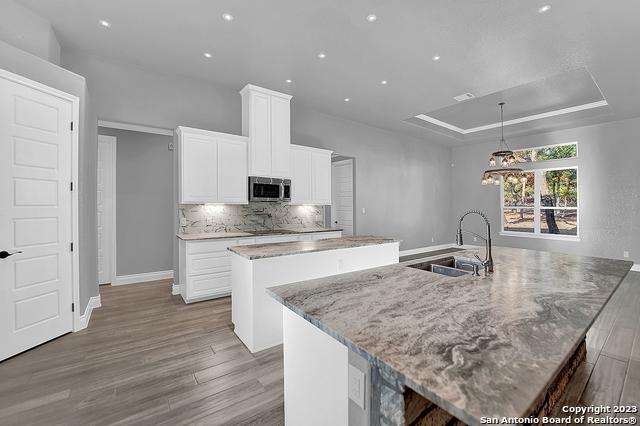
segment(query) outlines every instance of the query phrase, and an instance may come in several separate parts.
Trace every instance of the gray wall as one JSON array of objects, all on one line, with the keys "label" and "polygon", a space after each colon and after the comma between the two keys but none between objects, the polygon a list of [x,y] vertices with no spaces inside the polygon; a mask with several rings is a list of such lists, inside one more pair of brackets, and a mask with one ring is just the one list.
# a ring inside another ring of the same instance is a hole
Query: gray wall
[{"label": "gray wall", "polygon": [[[637,139],[640,132],[640,118],[508,139],[511,148],[522,148],[578,141],[579,215],[579,230],[582,241],[576,242],[502,236],[498,235],[501,221],[499,191],[496,187],[483,187],[480,183],[482,172],[486,167],[488,155],[495,150],[496,142],[453,148],[453,184],[456,194],[451,200],[454,219],[467,209],[479,208],[487,213],[494,227],[494,244],[498,245],[615,258],[622,258],[624,249],[630,252],[630,259],[640,264],[640,168],[637,163],[640,158],[640,144]],[[453,229],[456,223],[452,223],[448,226]]]},{"label": "gray wall", "polygon": [[50,23],[45,19],[13,0],[0,0],[0,39],[20,49],[35,55],[52,63],[56,64],[60,64],[60,45]]},{"label": "gray wall", "polygon": [[[382,234],[403,239],[402,250],[446,242],[453,231],[448,228],[451,205],[448,201],[451,149],[417,139],[319,113],[306,107],[294,97],[292,103],[292,143],[331,149],[343,154],[356,157],[356,196],[358,232],[362,234]],[[156,73],[109,61],[74,50],[63,49],[62,60],[64,66],[85,76],[95,98],[98,117],[102,119],[173,128],[178,124],[236,134],[241,132],[240,87],[226,88],[199,81]],[[362,214],[362,207],[366,208],[366,214]]]},{"label": "gray wall", "polygon": [[99,127],[99,134],[117,137],[116,184],[117,233],[116,237],[117,253],[116,267],[118,276],[172,270],[173,266],[173,242],[175,234],[173,216],[174,205],[173,194],[173,152],[167,149],[167,145],[172,141],[172,137],[154,134]]},{"label": "gray wall", "polygon": [[97,279],[96,202],[96,159],[97,137],[96,117],[93,110],[84,78],[59,67],[49,62],[6,43],[0,40],[0,68],[23,76],[62,91],[80,97],[79,150],[79,175],[80,179],[77,185],[79,193],[79,226],[80,240],[77,245],[80,258],[80,291],[81,313],[85,309],[89,298],[98,294]]}]

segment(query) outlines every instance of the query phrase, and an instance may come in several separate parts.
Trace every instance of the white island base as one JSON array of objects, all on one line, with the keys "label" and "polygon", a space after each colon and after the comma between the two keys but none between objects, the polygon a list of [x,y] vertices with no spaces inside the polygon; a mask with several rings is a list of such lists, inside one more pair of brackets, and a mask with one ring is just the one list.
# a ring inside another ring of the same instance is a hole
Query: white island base
[{"label": "white island base", "polygon": [[232,252],[232,319],[235,333],[249,350],[254,353],[283,343],[282,305],[266,293],[265,289],[269,287],[297,282],[365,269],[397,263],[399,258],[399,241],[388,242],[388,243],[287,255],[251,259]]}]

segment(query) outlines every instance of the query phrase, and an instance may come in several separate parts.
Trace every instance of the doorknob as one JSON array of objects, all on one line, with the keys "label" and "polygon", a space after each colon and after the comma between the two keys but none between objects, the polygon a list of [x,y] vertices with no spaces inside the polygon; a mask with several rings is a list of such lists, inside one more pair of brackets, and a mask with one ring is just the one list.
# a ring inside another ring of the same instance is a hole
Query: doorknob
[{"label": "doorknob", "polygon": [[0,251],[0,259],[4,259],[10,256],[17,254],[22,253],[22,251],[18,251],[11,253],[10,253],[6,251]]},{"label": "doorknob", "polygon": [[335,224],[339,224],[338,223],[337,219],[336,221],[334,221]]}]

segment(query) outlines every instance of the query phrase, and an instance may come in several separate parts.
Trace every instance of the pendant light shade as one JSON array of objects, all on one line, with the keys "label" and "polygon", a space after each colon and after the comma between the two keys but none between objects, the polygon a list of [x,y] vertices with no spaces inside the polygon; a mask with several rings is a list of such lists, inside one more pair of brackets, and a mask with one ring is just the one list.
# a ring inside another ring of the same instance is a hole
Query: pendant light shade
[{"label": "pendant light shade", "polygon": [[526,183],[526,177],[522,169],[517,167],[513,167],[517,161],[513,151],[508,146],[504,138],[504,108],[505,102],[498,103],[500,109],[501,131],[501,136],[497,151],[493,152],[488,162],[490,167],[495,167],[498,161],[500,161],[500,167],[486,170],[483,175],[481,181],[482,185],[488,185],[492,184],[496,185],[500,184],[501,177],[504,177],[505,182],[515,184],[519,182]]}]

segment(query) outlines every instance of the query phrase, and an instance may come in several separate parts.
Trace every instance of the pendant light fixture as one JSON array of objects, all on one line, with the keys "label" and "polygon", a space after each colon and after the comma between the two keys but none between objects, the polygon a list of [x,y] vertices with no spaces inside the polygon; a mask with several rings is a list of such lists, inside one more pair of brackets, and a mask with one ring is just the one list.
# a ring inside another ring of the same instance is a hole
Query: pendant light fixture
[{"label": "pendant light fixture", "polygon": [[501,137],[498,146],[498,150],[492,153],[489,159],[489,167],[495,167],[499,161],[500,166],[496,168],[485,170],[481,181],[482,185],[500,185],[501,176],[509,183],[526,182],[526,177],[522,169],[517,167],[512,166],[517,162],[514,153],[508,146],[504,137],[504,108],[505,102],[499,102],[500,109],[501,129]]}]

